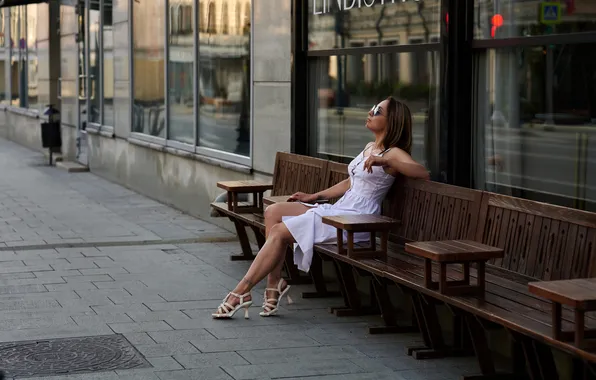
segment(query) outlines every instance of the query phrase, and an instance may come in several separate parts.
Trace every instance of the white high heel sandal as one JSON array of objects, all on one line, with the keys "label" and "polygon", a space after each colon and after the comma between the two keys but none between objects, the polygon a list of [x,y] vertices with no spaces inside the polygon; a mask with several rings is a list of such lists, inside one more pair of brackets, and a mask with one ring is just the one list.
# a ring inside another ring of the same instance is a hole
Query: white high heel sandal
[{"label": "white high heel sandal", "polygon": [[[252,300],[246,301],[245,303],[244,299],[251,295],[248,293],[241,295],[231,292],[223,299],[223,301],[218,308],[217,313],[213,313],[212,316],[215,319],[232,318],[239,309],[244,308],[245,312],[245,319],[249,319],[249,308],[252,304]],[[239,299],[239,303],[235,306],[233,306],[228,302],[229,296],[233,296]]]},{"label": "white high heel sandal", "polygon": [[[291,286],[286,284],[286,286],[282,291],[281,287],[283,279],[278,282],[277,288],[266,288],[264,295],[264,300],[263,307],[264,311],[260,312],[260,316],[264,317],[268,317],[276,314],[279,308],[280,303],[283,297],[286,296],[288,305],[294,303],[288,294],[287,294]],[[278,299],[273,298],[267,299],[267,291],[277,292],[279,295]]]}]

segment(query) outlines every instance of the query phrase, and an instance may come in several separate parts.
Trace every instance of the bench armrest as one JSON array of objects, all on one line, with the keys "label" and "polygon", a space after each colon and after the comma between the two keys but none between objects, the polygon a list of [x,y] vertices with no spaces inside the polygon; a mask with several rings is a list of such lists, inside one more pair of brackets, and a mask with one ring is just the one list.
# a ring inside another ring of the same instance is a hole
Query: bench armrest
[{"label": "bench armrest", "polygon": [[268,184],[257,181],[251,180],[245,181],[224,181],[216,183],[218,187],[228,192],[239,193],[264,192],[273,188],[273,184]]},{"label": "bench armrest", "polygon": [[379,215],[369,214],[362,215],[350,215],[326,216],[322,218],[323,223],[330,225],[338,229],[353,232],[377,232],[388,231],[400,224],[400,221]]}]

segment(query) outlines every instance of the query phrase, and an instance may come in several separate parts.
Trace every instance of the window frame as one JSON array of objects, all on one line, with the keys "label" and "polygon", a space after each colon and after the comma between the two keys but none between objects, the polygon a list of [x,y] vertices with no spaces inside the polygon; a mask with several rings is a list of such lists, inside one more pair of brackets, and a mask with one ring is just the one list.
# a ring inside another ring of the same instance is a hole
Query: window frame
[{"label": "window frame", "polygon": [[[193,42],[193,73],[194,77],[193,84],[194,99],[193,104],[193,136],[194,144],[177,141],[170,139],[169,67],[170,68],[169,58],[170,44],[169,39],[171,16],[169,8],[170,0],[164,0],[165,8],[164,62],[164,99],[165,137],[153,136],[138,132],[131,131],[130,136],[136,139],[160,146],[167,147],[252,168],[253,164],[254,140],[253,109],[254,104],[252,80],[254,73],[254,61],[252,57],[254,49],[254,9],[252,0],[248,3],[250,20],[249,49],[250,63],[249,70],[251,82],[247,84],[249,93],[249,155],[245,156],[199,145],[199,136],[200,124],[199,119],[200,91],[199,83],[200,69],[199,59],[200,55],[200,33],[210,33],[208,29],[209,15],[202,15],[202,11],[209,8],[210,3],[216,6],[212,1],[192,0],[192,15],[194,23]],[[135,0],[128,0],[130,12],[129,29],[129,38],[131,42],[129,47],[130,93],[129,97],[131,108],[129,120],[131,127],[134,123],[134,115],[133,108],[135,96],[134,91],[134,8]],[[217,33],[217,19],[213,27]],[[205,16],[206,23],[201,22]],[[240,4],[239,0],[234,4]]]},{"label": "window frame", "polygon": [[[540,189],[525,189],[496,183],[486,180],[484,172],[487,152],[487,146],[481,142],[480,136],[484,136],[486,132],[481,126],[481,117],[484,113],[480,109],[483,98],[479,94],[484,78],[482,65],[491,50],[496,51],[509,48],[528,48],[549,45],[578,45],[596,43],[596,30],[587,32],[565,33],[542,35],[519,37],[473,39],[473,33],[467,43],[472,54],[473,70],[471,91],[472,95],[471,109],[472,135],[471,144],[467,147],[463,146],[459,147],[470,151],[470,162],[482,162],[483,166],[477,165],[470,167],[470,187],[483,190],[487,183],[491,183],[500,192],[507,190],[512,192],[513,196],[528,199],[524,194],[533,194],[539,197],[548,197],[548,203],[561,204],[567,197],[561,194],[549,194]],[[576,208],[584,209],[585,203],[591,201],[581,198],[577,198],[572,200]],[[471,7],[469,23],[474,24],[474,2]]]},{"label": "window frame", "polygon": [[[364,41],[349,41],[353,43],[362,43],[362,46],[312,50],[308,49],[308,22],[309,18],[308,7],[309,0],[293,0],[293,29],[295,33],[292,43],[292,54],[296,57],[293,62],[292,93],[292,112],[291,129],[292,139],[291,146],[294,153],[309,155],[315,157],[321,157],[344,163],[349,162],[352,158],[330,154],[319,155],[315,151],[317,144],[317,134],[314,126],[310,124],[311,91],[309,79],[310,67],[320,58],[335,56],[339,58],[352,55],[381,54],[418,53],[438,53],[440,58],[440,65],[444,66],[445,55],[444,50],[445,45],[440,38],[445,32],[445,22],[440,22],[439,34],[429,35],[429,41],[415,44],[405,44],[385,45],[382,40],[381,45],[366,45]],[[436,99],[441,109],[448,106],[442,94],[442,87],[445,80],[443,70],[440,68]],[[441,0],[439,10],[443,15],[443,4],[449,0]],[[388,40],[399,42],[399,38],[392,38]],[[431,42],[435,37],[440,37],[437,41]],[[443,120],[436,122],[442,126]],[[300,83],[307,83],[307,85],[297,85]]]}]

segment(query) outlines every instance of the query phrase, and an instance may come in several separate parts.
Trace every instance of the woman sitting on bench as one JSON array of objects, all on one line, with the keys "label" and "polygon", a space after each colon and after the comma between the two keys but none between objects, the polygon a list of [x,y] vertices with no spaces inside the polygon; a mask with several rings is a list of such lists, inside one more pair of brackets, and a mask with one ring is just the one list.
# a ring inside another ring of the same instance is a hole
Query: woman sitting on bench
[{"label": "woman sitting on bench", "polygon": [[[337,240],[336,228],[322,223],[323,216],[358,214],[380,214],[382,202],[398,174],[414,178],[429,179],[429,174],[425,167],[411,159],[412,137],[412,118],[409,108],[403,103],[390,97],[370,109],[365,125],[374,135],[375,141],[367,144],[365,148],[348,166],[349,178],[328,189],[315,194],[297,193],[291,196],[288,203],[279,203],[267,207],[264,214],[266,229],[266,242],[256,257],[245,276],[231,293],[226,296],[216,312],[211,315],[215,318],[231,318],[240,309],[245,309],[245,318],[248,318],[248,309],[252,304],[250,290],[268,275],[263,311],[259,315],[266,317],[276,314],[281,300],[287,294],[290,287],[282,278],[281,274],[287,247],[291,243],[294,248],[294,262],[300,270],[308,272],[312,261],[314,244],[332,243]],[[368,233],[354,235],[354,242],[370,240]],[[335,204],[317,204],[316,201],[341,197]]]}]

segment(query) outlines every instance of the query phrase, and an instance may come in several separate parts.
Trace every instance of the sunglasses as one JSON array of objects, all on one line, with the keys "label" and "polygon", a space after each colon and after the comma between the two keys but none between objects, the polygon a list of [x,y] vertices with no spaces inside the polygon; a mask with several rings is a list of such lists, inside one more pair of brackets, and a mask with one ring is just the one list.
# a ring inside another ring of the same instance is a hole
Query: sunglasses
[{"label": "sunglasses", "polygon": [[382,107],[381,109],[380,105],[374,105],[369,112],[371,112],[373,116],[378,116],[382,115],[381,111]]}]

